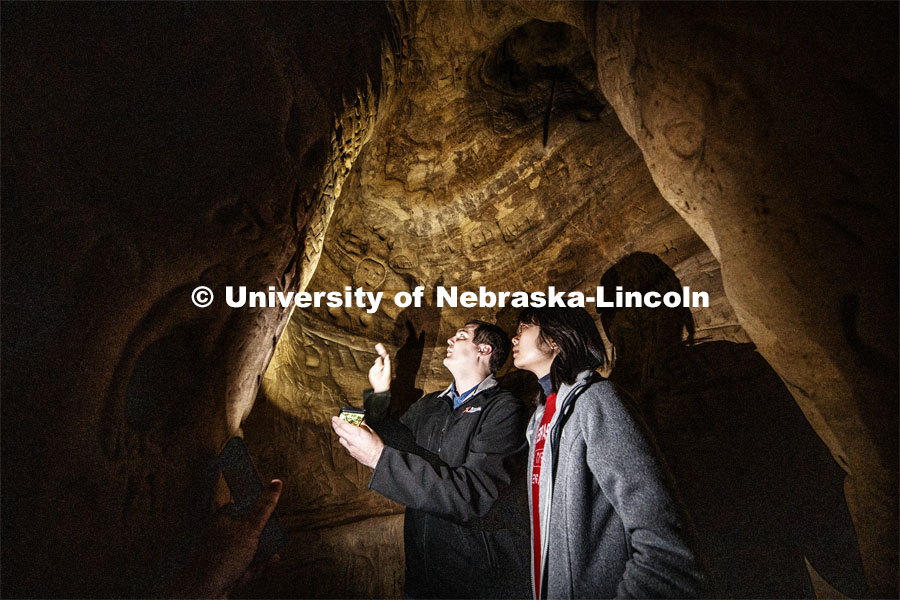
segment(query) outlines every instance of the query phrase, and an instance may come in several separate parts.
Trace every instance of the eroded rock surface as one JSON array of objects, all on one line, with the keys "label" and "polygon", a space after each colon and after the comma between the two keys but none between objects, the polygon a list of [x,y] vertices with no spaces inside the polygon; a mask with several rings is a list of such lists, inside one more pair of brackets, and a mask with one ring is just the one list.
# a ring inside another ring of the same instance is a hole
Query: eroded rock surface
[{"label": "eroded rock surface", "polygon": [[[399,596],[402,588],[401,508],[366,490],[369,473],[345,454],[327,423],[342,405],[359,405],[376,340],[399,354],[400,405],[450,382],[441,362],[445,337],[472,315],[514,326],[514,310],[438,308],[431,293],[437,285],[504,290],[592,290],[608,266],[634,250],[657,254],[690,288],[709,292],[711,308],[695,311],[698,339],[755,342],[849,476],[847,490],[873,595],[897,596],[897,5],[672,5],[612,3],[472,2],[242,5],[8,5],[2,11],[3,595],[138,596],[170,568],[223,489],[209,463],[227,438],[243,429],[263,474],[287,480],[280,510],[292,538],[280,568],[246,593],[279,596]],[[224,285],[315,291],[359,286],[386,293],[380,311],[229,309],[221,302]],[[428,290],[425,309],[398,309],[389,299],[422,284]],[[202,283],[220,295],[213,307],[201,310],[189,303],[191,290]]]},{"label": "eroded rock surface", "polygon": [[[472,5],[418,5],[415,29],[406,48],[416,72],[406,74],[390,111],[383,116],[348,179],[308,291],[344,290],[346,286],[384,292],[385,299],[376,313],[354,308],[295,310],[262,383],[260,396],[244,432],[269,470],[291,480],[280,508],[302,537],[301,527],[322,527],[403,510],[366,489],[371,471],[352,460],[333,436],[328,420],[343,406],[361,406],[376,341],[386,341],[404,393],[397,401],[399,411],[423,392],[444,388],[451,380],[442,363],[446,339],[470,317],[499,321],[511,332],[515,326],[516,309],[437,307],[434,287],[502,291],[559,289],[593,294],[603,272],[625,254],[641,249],[661,255],[691,289],[708,291],[712,305],[696,312],[698,339],[747,340],[723,292],[718,263],[698,237],[657,192],[639,152],[596,87],[592,60],[584,38],[569,25],[538,22],[509,8],[483,11]],[[296,594],[307,595],[303,582],[325,578],[314,565],[291,562],[279,570],[279,577],[295,581]],[[398,292],[407,291],[425,285],[427,307],[400,309],[390,299]],[[335,545],[332,561],[345,566],[343,552]],[[453,29],[463,32],[449,39],[439,33]]]},{"label": "eroded rock surface", "polygon": [[631,137],[635,140],[662,195],[694,229],[720,261],[726,293],[743,327],[792,391],[795,398],[850,471],[848,489],[873,593],[895,595],[897,554],[897,228],[897,58],[896,6],[864,11],[850,10],[847,5],[777,7],[761,5],[719,10],[700,5],[592,5],[584,14],[585,30],[592,41],[600,86]]}]

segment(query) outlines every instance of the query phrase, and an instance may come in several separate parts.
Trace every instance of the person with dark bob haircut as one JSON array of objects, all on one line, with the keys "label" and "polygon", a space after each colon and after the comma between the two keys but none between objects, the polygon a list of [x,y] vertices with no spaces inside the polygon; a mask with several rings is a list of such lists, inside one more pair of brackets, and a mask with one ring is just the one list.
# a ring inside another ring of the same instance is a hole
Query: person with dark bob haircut
[{"label": "person with dark bob haircut", "polygon": [[532,577],[534,598],[623,598],[696,597],[702,594],[702,576],[688,540],[689,526],[672,490],[671,483],[650,434],[630,400],[612,384],[594,372],[606,364],[605,346],[592,318],[584,308],[535,308],[522,311],[513,345],[514,366],[537,375],[545,396],[528,425],[530,479],[529,496],[532,519]]}]

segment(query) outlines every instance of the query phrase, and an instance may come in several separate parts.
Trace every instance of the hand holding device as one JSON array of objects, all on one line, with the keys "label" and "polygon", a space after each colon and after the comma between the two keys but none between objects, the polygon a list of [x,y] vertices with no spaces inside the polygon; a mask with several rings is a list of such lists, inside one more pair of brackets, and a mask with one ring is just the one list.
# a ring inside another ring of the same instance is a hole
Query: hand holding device
[{"label": "hand holding device", "polygon": [[340,411],[338,418],[352,425],[360,426],[364,420],[366,412],[365,409],[359,409],[348,407],[343,407]]},{"label": "hand holding device", "polygon": [[365,423],[355,426],[349,424],[337,417],[332,417],[331,423],[334,430],[339,437],[340,444],[349,452],[351,456],[364,465],[375,468],[381,456],[385,445],[381,438]]},{"label": "hand holding device", "polygon": [[[218,463],[233,497],[233,504],[225,511],[237,516],[247,514],[253,507],[262,494],[264,489],[246,446],[241,438],[234,436],[226,445],[219,457]],[[259,535],[259,541],[253,563],[266,562],[282,548],[286,542],[283,528],[277,516],[273,511]]]},{"label": "hand holding device", "polygon": [[282,481],[275,479],[264,489],[241,438],[232,438],[218,458],[218,463],[228,483],[234,502],[224,506],[213,516],[213,520],[204,528],[192,553],[178,573],[172,579],[159,583],[149,595],[155,598],[224,598],[235,588],[258,576],[265,567],[278,559],[277,551],[285,544],[283,531],[274,512],[282,489]]}]

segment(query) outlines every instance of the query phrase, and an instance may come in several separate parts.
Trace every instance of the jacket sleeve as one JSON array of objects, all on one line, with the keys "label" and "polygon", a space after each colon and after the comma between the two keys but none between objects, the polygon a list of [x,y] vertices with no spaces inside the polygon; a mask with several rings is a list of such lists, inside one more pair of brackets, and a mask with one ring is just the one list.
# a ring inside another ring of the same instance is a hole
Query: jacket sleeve
[{"label": "jacket sleeve", "polygon": [[392,448],[397,450],[414,454],[421,457],[436,468],[445,464],[438,455],[429,451],[417,443],[414,433],[418,417],[422,407],[421,402],[417,401],[398,420],[388,415],[391,401],[390,391],[380,392],[365,389],[364,396],[364,407],[366,411],[366,423],[381,437],[387,448]]},{"label": "jacket sleeve", "polygon": [[[370,388],[364,391],[364,407],[366,411],[366,419],[370,426],[374,424],[377,425],[390,418],[390,407],[392,399],[390,391],[376,392]],[[398,420],[405,426],[410,429],[414,429],[421,407],[420,403],[414,402],[409,408]]]},{"label": "jacket sleeve", "polygon": [[676,502],[657,451],[645,429],[609,383],[603,382],[595,385],[599,392],[599,402],[592,403],[593,418],[581,421],[587,447],[587,462],[603,493],[610,502],[623,523],[630,545],[630,554],[622,579],[617,586],[617,598],[698,597],[702,594],[702,577],[696,558],[687,541],[688,535],[683,514]]},{"label": "jacket sleeve", "polygon": [[508,487],[521,467],[526,446],[524,432],[527,416],[525,407],[510,396],[509,400],[498,401],[486,409],[479,428],[470,440],[465,462],[453,468],[445,463],[438,465],[414,453],[386,446],[377,464],[369,485],[371,489],[405,506],[460,522],[466,522],[486,515],[502,491]]}]

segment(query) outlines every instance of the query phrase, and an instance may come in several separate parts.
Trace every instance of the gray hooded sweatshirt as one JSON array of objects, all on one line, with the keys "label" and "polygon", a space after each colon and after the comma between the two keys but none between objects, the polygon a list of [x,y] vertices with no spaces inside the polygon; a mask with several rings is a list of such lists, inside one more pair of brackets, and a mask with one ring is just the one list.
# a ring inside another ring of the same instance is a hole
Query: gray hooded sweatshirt
[{"label": "gray hooded sweatshirt", "polygon": [[[584,371],[573,385],[562,385],[557,394],[557,410],[550,423],[539,482],[542,555],[541,598],[605,598],[698,597],[702,592],[701,573],[687,540],[686,521],[676,499],[654,443],[624,394],[606,380],[600,380],[590,371]],[[541,422],[545,406],[540,404],[532,417],[526,434],[530,445],[529,466],[534,462],[534,435]],[[529,484],[529,505],[534,505]]]}]

